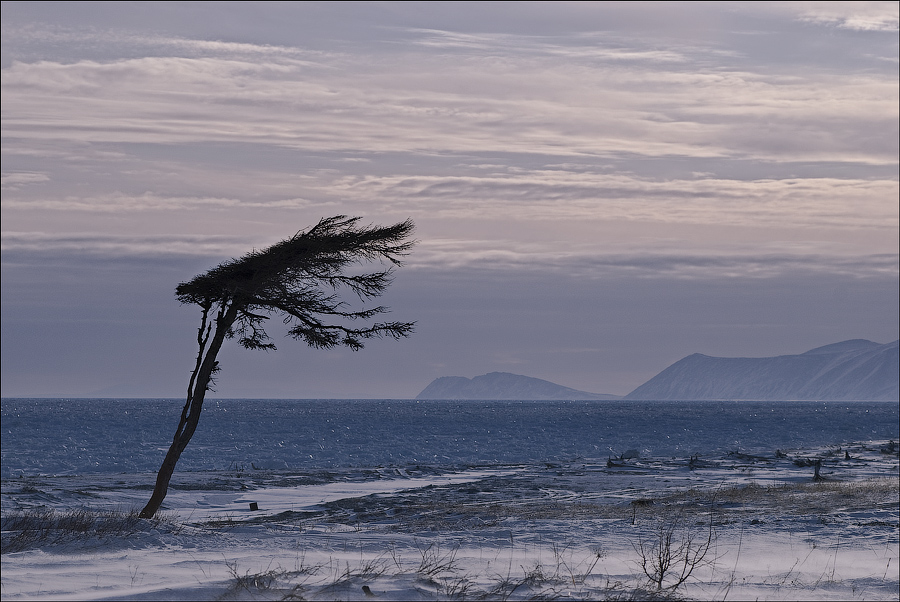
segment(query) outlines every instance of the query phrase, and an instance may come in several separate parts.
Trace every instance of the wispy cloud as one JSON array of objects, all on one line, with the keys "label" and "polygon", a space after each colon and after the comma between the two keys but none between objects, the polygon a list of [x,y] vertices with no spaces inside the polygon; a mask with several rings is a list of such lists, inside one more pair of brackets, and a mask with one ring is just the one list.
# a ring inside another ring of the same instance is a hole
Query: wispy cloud
[{"label": "wispy cloud", "polygon": [[793,10],[799,13],[801,19],[809,22],[860,31],[900,31],[900,5],[896,2],[891,1],[831,2],[820,1],[818,2],[788,2],[782,3],[785,9]]},{"label": "wispy cloud", "polygon": [[252,58],[217,51],[218,43],[195,42],[206,54],[98,61],[15,63],[3,70],[3,134],[20,142],[62,139],[87,143],[180,143],[194,141],[237,141],[308,150],[356,150],[370,152],[466,152],[511,151],[569,156],[632,153],[649,156],[721,157],[740,156],[772,160],[784,159],[896,163],[897,146],[895,132],[898,97],[896,78],[873,73],[814,73],[783,75],[719,65],[681,70],[667,69],[652,52],[636,65],[621,65],[610,56],[644,56],[644,50],[592,47],[593,58],[559,57],[559,53],[588,51],[559,46],[536,55],[511,51],[501,56],[432,53],[421,56],[404,47],[387,56],[372,57],[324,54],[310,61],[260,47]]},{"label": "wispy cloud", "polygon": [[[533,222],[556,221],[592,222],[616,220],[720,226],[818,228],[896,230],[900,222],[900,209],[895,201],[900,195],[900,183],[892,179],[817,178],[741,179],[718,177],[711,174],[690,174],[690,178],[661,178],[616,171],[611,173],[599,166],[558,165],[556,169],[531,169],[485,164],[457,166],[458,176],[423,173],[373,175],[368,161],[356,162],[361,175],[348,176],[334,170],[323,170],[276,185],[270,172],[255,173],[248,170],[221,176],[219,189],[233,191],[235,197],[114,192],[75,196],[19,190],[26,183],[46,182],[46,176],[32,173],[11,177],[1,205],[5,211],[30,212],[91,212],[102,214],[178,211],[182,212],[295,210],[412,216],[420,220],[455,219]],[[133,180],[148,183],[175,168],[132,174]],[[202,170],[189,170],[181,176],[200,181],[214,176]]]},{"label": "wispy cloud", "polygon": [[49,177],[46,174],[34,172],[3,172],[0,176],[0,187],[4,190],[19,190],[24,186],[48,181]]},{"label": "wispy cloud", "polygon": [[27,258],[40,260],[48,256],[71,259],[78,256],[111,257],[121,258],[130,257],[157,258],[161,256],[220,256],[225,258],[246,253],[250,245],[245,237],[212,235],[170,236],[130,236],[99,233],[61,234],[42,232],[26,232],[4,231],[0,237],[0,248],[6,255],[4,262],[14,256],[16,261]]},{"label": "wispy cloud", "polygon": [[191,56],[198,57],[213,54],[219,56],[240,57],[252,59],[263,57],[272,58],[289,57],[295,60],[318,56],[323,53],[293,46],[201,39],[106,28],[76,29],[65,27],[44,25],[40,26],[30,25],[10,27],[5,24],[0,28],[6,47],[15,49],[17,54],[23,54],[23,49],[39,47],[46,51],[47,46],[65,46],[84,49],[88,48],[127,49],[127,54],[141,54],[147,56]]},{"label": "wispy cloud", "polygon": [[329,185],[344,198],[382,204],[396,211],[418,214],[428,211],[444,217],[501,218],[520,220],[589,219],[643,220],[716,225],[730,224],[761,227],[790,224],[796,227],[834,226],[896,229],[900,223],[900,211],[895,201],[900,193],[900,184],[895,180],[865,180],[821,178],[770,180],[742,180],[715,178],[685,179],[643,178],[623,173],[576,172],[564,170],[518,170],[513,172],[460,176],[427,176],[347,177]]},{"label": "wispy cloud", "polygon": [[628,249],[624,250],[580,249],[559,250],[550,246],[528,245],[510,241],[489,243],[459,240],[425,241],[408,263],[411,268],[498,271],[554,271],[586,278],[621,277],[695,279],[749,278],[771,278],[795,272],[824,273],[861,278],[896,278],[900,270],[900,254],[843,255],[825,252],[824,248],[816,252],[799,252],[795,250],[728,247],[710,247],[706,251],[668,248]]},{"label": "wispy cloud", "polygon": [[[419,242],[415,253],[408,258],[404,270],[527,272],[555,272],[586,278],[622,277],[691,279],[762,278],[776,277],[795,272],[824,273],[861,278],[896,278],[900,271],[900,254],[837,254],[822,248],[793,249],[777,245],[760,246],[723,245],[689,249],[665,243],[654,245],[572,245],[561,249],[559,245],[528,243],[512,240],[431,239]],[[193,235],[143,236],[90,233],[66,235],[42,232],[24,232],[4,231],[0,240],[5,262],[45,262],[49,257],[59,261],[80,261],[86,258],[147,259],[166,257],[199,257],[224,259],[242,255],[252,248],[261,248],[275,241],[254,240],[249,236]]]},{"label": "wispy cloud", "polygon": [[285,199],[269,201],[245,201],[228,198],[169,196],[164,196],[148,192],[141,195],[131,195],[120,193],[83,197],[70,196],[62,198],[17,198],[9,196],[3,199],[2,208],[7,209],[42,211],[50,210],[109,213],[116,212],[190,210],[220,210],[232,208],[254,209],[267,208],[300,208],[310,206],[310,202],[303,199]]},{"label": "wispy cloud", "polygon": [[[647,47],[634,47],[636,42],[643,46],[643,42],[632,37],[627,44],[608,32],[561,36],[547,36],[500,34],[474,34],[440,30],[410,29],[409,33],[416,34],[411,43],[429,48],[510,54],[522,56],[543,56],[581,60],[588,59],[598,61],[620,62],[685,63],[690,59],[678,50]],[[705,52],[716,52],[706,48]]]}]

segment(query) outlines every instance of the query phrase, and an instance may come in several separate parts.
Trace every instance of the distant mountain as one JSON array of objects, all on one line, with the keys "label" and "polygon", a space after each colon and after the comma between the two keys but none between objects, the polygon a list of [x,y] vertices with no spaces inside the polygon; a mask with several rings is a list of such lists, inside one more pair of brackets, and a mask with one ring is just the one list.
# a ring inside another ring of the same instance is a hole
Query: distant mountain
[{"label": "distant mountain", "polygon": [[456,376],[440,377],[431,382],[415,399],[503,400],[597,400],[620,399],[620,396],[589,393],[562,386],[542,379],[502,372],[494,372],[470,379]]},{"label": "distant mountain", "polygon": [[744,400],[900,400],[900,357],[897,341],[883,345],[859,338],[816,348],[802,354],[759,358],[725,358],[694,354],[675,363],[627,395],[624,399],[663,400],[692,400],[715,399]]}]

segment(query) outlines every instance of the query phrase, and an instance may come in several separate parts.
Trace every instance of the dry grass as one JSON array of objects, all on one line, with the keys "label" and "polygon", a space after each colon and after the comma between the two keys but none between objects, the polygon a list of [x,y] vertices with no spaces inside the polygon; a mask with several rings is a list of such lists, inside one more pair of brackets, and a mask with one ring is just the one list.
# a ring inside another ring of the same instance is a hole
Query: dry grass
[{"label": "dry grass", "polygon": [[[236,564],[229,563],[228,568],[232,577],[228,588],[218,600],[243,599],[292,600],[315,599],[362,599],[383,597],[391,593],[379,592],[379,585],[391,587],[396,592],[407,588],[417,600],[618,600],[623,601],[646,600],[681,600],[677,586],[662,588],[645,586],[643,577],[636,574],[628,581],[613,581],[602,576],[597,569],[598,562],[605,555],[599,549],[585,556],[564,547],[553,547],[555,560],[545,564],[517,565],[509,564],[509,570],[499,574],[489,564],[476,574],[464,573],[457,557],[458,546],[443,549],[437,544],[424,544],[417,542],[409,558],[401,560],[396,549],[392,549],[393,565],[380,557],[373,560],[362,559],[356,564],[336,560],[303,570],[267,569],[257,573],[239,572]],[[379,570],[372,571],[373,562]]]},{"label": "dry grass", "polygon": [[569,500],[549,500],[538,497],[479,502],[466,502],[450,496],[421,497],[390,508],[390,516],[381,508],[371,505],[364,514],[332,512],[306,522],[330,521],[355,525],[359,530],[388,531],[415,533],[494,528],[506,521],[624,519],[629,521],[666,518],[674,515],[697,516],[699,520],[707,520],[711,512],[716,522],[727,522],[735,520],[768,519],[777,516],[789,519],[865,510],[887,510],[900,508],[900,480],[896,478],[881,478],[859,481],[827,481],[773,485],[748,484],[716,488],[689,489],[613,504],[581,498]]},{"label": "dry grass", "polygon": [[[387,505],[390,514],[378,507],[377,500],[345,500],[312,520],[348,518],[359,530],[450,531],[496,526],[506,520],[582,520],[609,518],[630,522],[637,517],[637,573],[612,581],[601,572],[603,551],[570,550],[553,545],[554,561],[519,565],[478,567],[459,559],[459,546],[418,540],[402,553],[393,545],[381,556],[307,566],[300,559],[293,569],[274,568],[258,572],[239,572],[236,564],[229,565],[232,580],[222,599],[303,599],[310,596],[363,599],[388,580],[405,581],[425,599],[545,599],[670,600],[679,598],[693,567],[705,566],[711,557],[706,555],[715,538],[713,526],[740,521],[743,526],[758,518],[823,516],[862,511],[863,515],[852,520],[867,521],[896,530],[900,499],[900,479],[894,477],[855,481],[831,481],[767,485],[753,484],[703,489],[688,489],[612,504],[578,498],[565,500],[510,495],[504,502],[468,500],[462,503],[452,490],[445,497],[437,487],[433,494],[405,498],[402,505]],[[2,515],[3,553],[16,552],[48,544],[126,536],[154,529],[177,533],[182,527],[174,520],[163,517],[140,519],[135,512],[95,511],[81,509],[59,512],[41,509]],[[277,519],[311,521],[307,514]],[[350,510],[358,507],[368,512],[364,515]]]},{"label": "dry grass", "polygon": [[677,506],[686,510],[692,509],[706,511],[713,509],[722,512],[745,509],[755,509],[769,513],[774,510],[781,514],[806,515],[831,513],[838,510],[847,511],[870,509],[900,505],[900,479],[894,477],[855,481],[825,481],[762,486],[758,484],[752,484],[714,489],[692,489],[663,496],[654,500],[659,508]]},{"label": "dry grass", "polygon": [[0,520],[0,528],[2,535],[0,542],[0,552],[4,554],[32,549],[39,546],[103,538],[127,536],[153,529],[164,529],[170,532],[178,532],[182,527],[177,521],[164,515],[158,515],[151,519],[141,519],[137,510],[119,511],[110,510],[100,511],[83,508],[61,511],[40,508],[4,514]]}]

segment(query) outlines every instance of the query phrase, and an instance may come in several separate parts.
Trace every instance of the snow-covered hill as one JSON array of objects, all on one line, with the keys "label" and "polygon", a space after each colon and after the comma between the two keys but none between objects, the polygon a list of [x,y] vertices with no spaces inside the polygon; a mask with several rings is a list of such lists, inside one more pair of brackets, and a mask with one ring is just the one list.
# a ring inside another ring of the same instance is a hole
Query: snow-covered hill
[{"label": "snow-covered hill", "polygon": [[620,397],[612,395],[590,393],[562,386],[542,379],[502,372],[494,372],[470,379],[456,376],[440,377],[431,382],[415,399],[504,400],[588,400],[619,399]]},{"label": "snow-covered hill", "polygon": [[900,356],[898,352],[898,341],[882,344],[860,339],[855,339],[813,349],[802,354],[760,358],[725,358],[694,354],[680,360],[627,395],[625,399],[660,400],[744,399],[764,400],[900,400]]}]

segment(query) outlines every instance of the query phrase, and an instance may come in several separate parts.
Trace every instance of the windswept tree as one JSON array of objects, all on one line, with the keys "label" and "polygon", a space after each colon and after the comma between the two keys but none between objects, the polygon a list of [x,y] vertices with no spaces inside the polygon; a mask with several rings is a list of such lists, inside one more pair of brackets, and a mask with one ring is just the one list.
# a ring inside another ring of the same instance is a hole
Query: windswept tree
[{"label": "windswept tree", "polygon": [[[342,345],[358,351],[366,339],[385,337],[399,339],[412,333],[413,322],[381,322],[358,324],[387,311],[382,305],[353,310],[339,293],[349,293],[363,303],[380,296],[391,282],[393,269],[414,244],[410,237],[415,227],[410,220],[386,227],[359,227],[359,217],[337,216],[323,219],[316,225],[264,250],[251,252],[238,259],[232,259],[176,287],[176,297],[184,304],[197,304],[201,310],[200,325],[197,332],[198,354],[188,385],[186,401],[171,445],[160,468],[152,496],[139,516],[149,518],[157,512],[164,499],[177,462],[196,430],[205,396],[219,368],[216,358],[225,339],[236,338],[241,346],[250,349],[274,350],[275,346],[262,326],[273,315],[282,317],[290,337],[306,342],[310,347],[326,349]],[[387,268],[370,273],[344,274],[350,265],[377,262]]]}]

